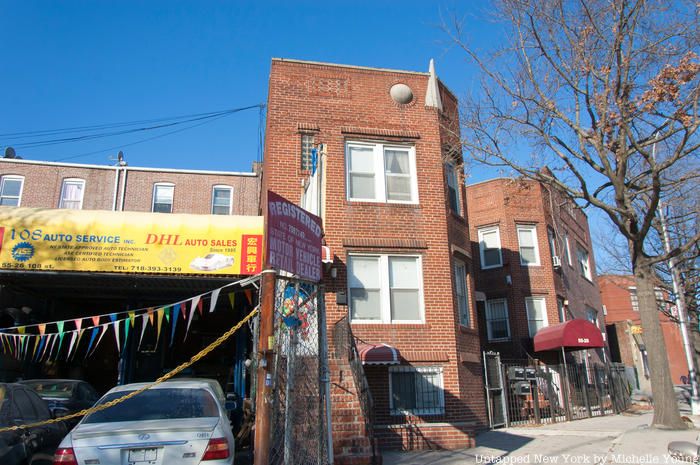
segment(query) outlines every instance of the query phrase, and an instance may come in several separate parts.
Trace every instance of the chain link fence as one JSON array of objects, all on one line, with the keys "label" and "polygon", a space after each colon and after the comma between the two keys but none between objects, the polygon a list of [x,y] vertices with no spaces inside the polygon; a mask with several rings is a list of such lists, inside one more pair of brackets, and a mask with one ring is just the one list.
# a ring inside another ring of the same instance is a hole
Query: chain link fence
[{"label": "chain link fence", "polygon": [[325,382],[328,376],[326,332],[322,294],[316,284],[278,277],[276,288],[274,320],[274,340],[273,379],[270,457],[270,465],[285,464],[312,465],[329,463],[327,414]]}]

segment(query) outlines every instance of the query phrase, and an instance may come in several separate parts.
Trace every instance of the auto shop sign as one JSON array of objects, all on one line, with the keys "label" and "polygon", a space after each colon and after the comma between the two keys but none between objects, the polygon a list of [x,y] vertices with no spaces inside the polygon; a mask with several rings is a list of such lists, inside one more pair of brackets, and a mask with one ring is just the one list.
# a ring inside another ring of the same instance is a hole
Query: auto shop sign
[{"label": "auto shop sign", "polygon": [[321,252],[322,226],[321,219],[273,192],[268,190],[267,195],[266,260],[268,266],[297,275],[302,278],[317,282],[321,280]]}]

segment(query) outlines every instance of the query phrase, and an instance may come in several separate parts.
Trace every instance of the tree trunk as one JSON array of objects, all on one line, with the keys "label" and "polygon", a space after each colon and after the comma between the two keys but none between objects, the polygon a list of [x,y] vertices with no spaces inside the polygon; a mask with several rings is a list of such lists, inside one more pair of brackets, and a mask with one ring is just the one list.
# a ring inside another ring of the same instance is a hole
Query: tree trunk
[{"label": "tree trunk", "polygon": [[638,258],[633,265],[644,341],[647,348],[651,386],[654,405],[654,415],[651,427],[667,429],[686,429],[687,427],[680,416],[677,400],[671,378],[666,348],[661,327],[655,294],[653,267],[642,258]]}]

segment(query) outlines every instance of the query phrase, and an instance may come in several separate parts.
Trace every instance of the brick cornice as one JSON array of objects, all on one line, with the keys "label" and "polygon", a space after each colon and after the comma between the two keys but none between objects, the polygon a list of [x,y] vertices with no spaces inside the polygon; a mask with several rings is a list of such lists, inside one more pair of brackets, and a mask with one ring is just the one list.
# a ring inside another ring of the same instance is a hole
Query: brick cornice
[{"label": "brick cornice", "polygon": [[427,243],[425,240],[415,239],[383,238],[351,238],[343,238],[343,247],[368,248],[401,249],[427,249]]}]

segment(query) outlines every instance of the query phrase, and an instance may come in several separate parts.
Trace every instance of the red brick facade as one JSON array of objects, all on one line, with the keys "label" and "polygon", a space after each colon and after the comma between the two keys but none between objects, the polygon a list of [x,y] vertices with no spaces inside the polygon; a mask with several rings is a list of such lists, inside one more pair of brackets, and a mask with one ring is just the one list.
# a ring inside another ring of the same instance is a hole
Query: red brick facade
[{"label": "red brick facade", "polygon": [[[560,303],[566,320],[576,318],[587,319],[587,308],[597,310],[598,326],[604,330],[604,319],[598,286],[595,281],[595,263],[586,215],[562,194],[534,181],[501,178],[467,186],[468,208],[477,291],[483,292],[486,300],[506,299],[511,337],[494,343],[488,339],[484,303],[479,303],[479,324],[484,349],[501,352],[503,358],[525,358],[529,355],[547,360],[552,354],[534,352],[530,335],[525,300],[530,297],[544,298],[548,325],[560,323]],[[498,227],[503,265],[487,269],[482,268],[479,244],[479,230],[488,227]],[[518,233],[518,225],[535,227],[540,265],[523,266],[521,262]],[[577,248],[585,249],[589,258],[590,279],[584,276],[578,263]],[[550,246],[550,235],[555,238],[553,251]],[[554,267],[555,254],[560,262]]]},{"label": "red brick facade", "polygon": [[[442,370],[444,413],[415,416],[390,414],[389,367],[382,366],[365,367],[375,406],[375,434],[383,445],[394,448],[465,447],[473,445],[473,431],[485,425],[485,409],[474,301],[470,296],[468,303],[470,320],[466,327],[461,325],[456,301],[453,265],[457,259],[465,264],[468,295],[473,293],[468,227],[465,217],[452,212],[448,200],[444,162],[457,135],[449,129],[457,128],[457,101],[444,86],[440,88],[444,111],[425,105],[429,74],[274,59],[272,63],[269,88],[266,142],[263,175],[263,193],[270,189],[294,202],[300,201],[305,173],[301,169],[301,135],[305,133],[313,135],[315,144],[325,143],[326,151],[322,197],[325,239],[334,256],[335,279],[327,270],[324,280],[330,334],[336,321],[349,313],[349,306],[342,300],[348,296],[348,254],[385,254],[393,256],[419,256],[421,265],[424,315],[419,323],[352,323],[354,336],[367,343],[386,343],[398,349],[403,357],[402,366],[436,367]],[[348,142],[396,144],[414,149],[417,178],[417,202],[410,204],[348,200],[346,147]],[[364,428],[348,366],[340,360],[333,360],[334,443],[339,462],[355,461],[368,450],[363,440]],[[407,104],[395,103],[388,92],[396,83],[406,84],[412,90],[413,100]],[[464,187],[458,192],[462,212],[466,211]],[[463,186],[463,176],[459,174],[459,186]]]},{"label": "red brick facade", "polygon": [[[173,213],[212,214],[212,188],[217,185],[232,187],[231,215],[257,215],[260,189],[260,177],[254,173],[214,172],[191,170],[177,170],[131,167],[124,167],[41,162],[13,159],[0,159],[0,176],[22,176],[24,179],[20,207],[58,208],[64,179],[79,179],[85,182],[83,201],[83,210],[117,210],[150,212],[152,208],[155,183],[170,183],[174,184]],[[126,191],[122,197],[122,190],[126,182]]]},{"label": "red brick facade", "polygon": [[[621,362],[628,366],[636,366],[640,388],[646,391],[650,390],[648,375],[645,370],[643,356],[633,334],[638,331],[642,331],[637,337],[638,341],[644,344],[644,336],[639,311],[634,309],[631,296],[635,289],[635,284],[632,276],[617,275],[604,275],[598,277],[602,300],[607,310],[606,322],[610,325],[609,330],[615,332],[617,340],[617,351],[613,351],[613,358],[619,357]],[[675,308],[666,302],[669,296],[668,292],[660,291],[664,298],[663,306],[665,311],[660,311],[659,316],[666,347],[673,384],[682,384],[688,375],[688,368],[682,343],[682,338],[678,324],[671,317]]]}]

